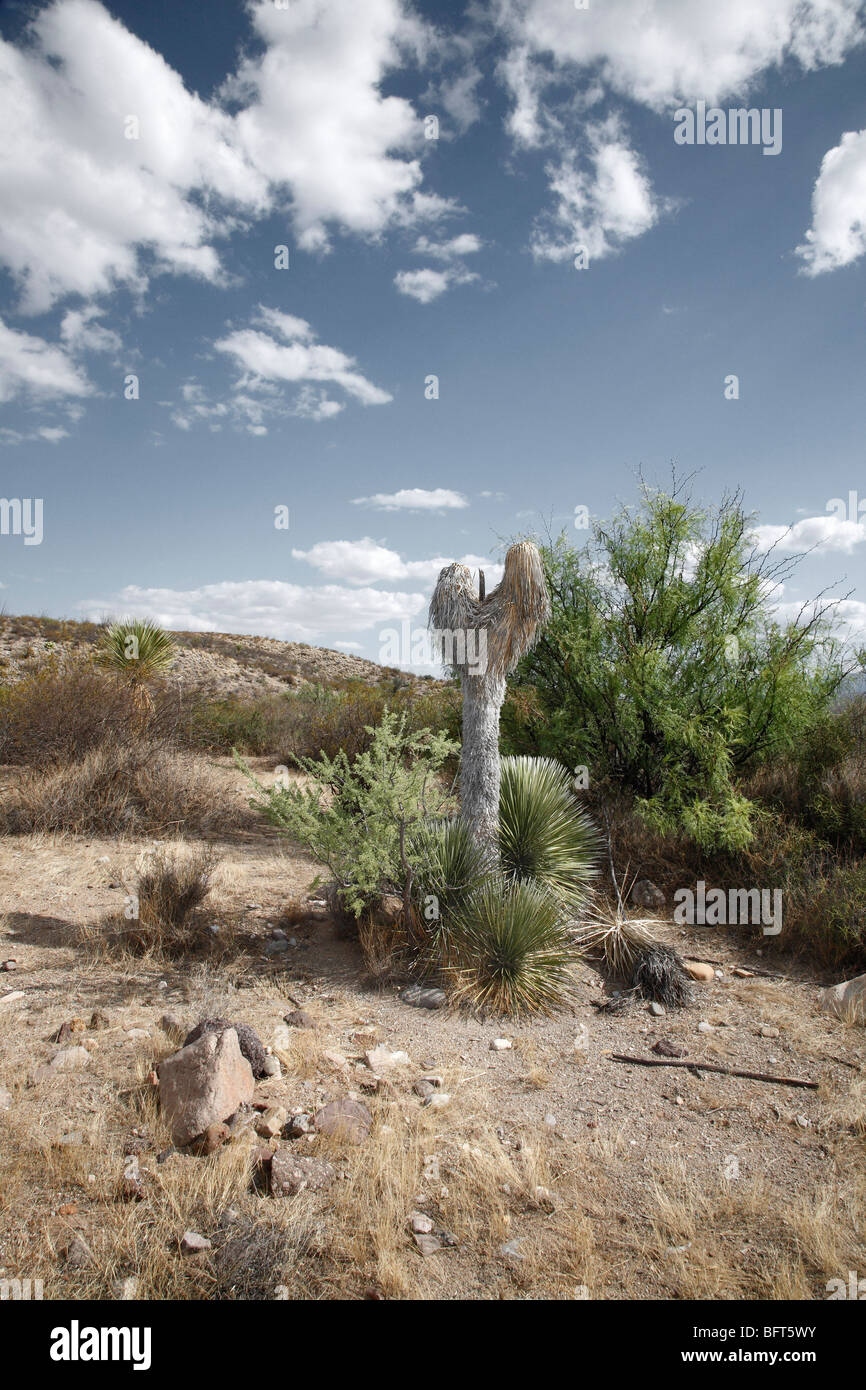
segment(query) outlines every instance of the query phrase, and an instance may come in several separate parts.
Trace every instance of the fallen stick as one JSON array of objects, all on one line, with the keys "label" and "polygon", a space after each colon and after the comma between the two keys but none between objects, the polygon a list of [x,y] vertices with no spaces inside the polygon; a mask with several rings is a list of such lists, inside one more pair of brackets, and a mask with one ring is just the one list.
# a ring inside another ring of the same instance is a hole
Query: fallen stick
[{"label": "fallen stick", "polygon": [[763,1073],[730,1068],[720,1065],[698,1060],[636,1057],[623,1054],[611,1054],[611,1059],[617,1062],[649,1066],[672,1066],[712,1072],[720,1074],[809,1089],[819,1089],[819,1083],[814,1081],[779,1076]]}]

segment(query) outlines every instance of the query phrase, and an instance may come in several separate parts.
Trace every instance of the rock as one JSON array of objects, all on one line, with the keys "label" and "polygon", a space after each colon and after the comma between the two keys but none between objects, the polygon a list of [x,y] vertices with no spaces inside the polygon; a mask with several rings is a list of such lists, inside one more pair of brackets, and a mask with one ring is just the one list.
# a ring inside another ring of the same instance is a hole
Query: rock
[{"label": "rock", "polygon": [[427,1233],[413,1233],[413,1238],[418,1249],[423,1256],[427,1257],[432,1255],[441,1250],[442,1246],[440,1240],[434,1235]]},{"label": "rock", "polygon": [[83,1135],[82,1131],[70,1131],[63,1134],[57,1139],[51,1142],[53,1148],[73,1148],[83,1146]]},{"label": "rock", "polygon": [[271,1192],[274,1197],[293,1197],[305,1189],[316,1191],[327,1189],[336,1180],[336,1171],[330,1163],[321,1159],[310,1157],[299,1157],[289,1148],[280,1148],[274,1153],[271,1163]]},{"label": "rock", "polygon": [[14,972],[17,968],[17,960],[14,958],[9,958],[0,962],[0,972]]},{"label": "rock", "polygon": [[340,1072],[348,1070],[348,1059],[341,1053],[334,1050],[325,1050],[322,1054],[323,1061],[326,1062],[331,1069]]},{"label": "rock", "polygon": [[662,1017],[666,1015],[665,1006],[654,1000],[649,1003],[648,1009],[651,1014],[656,1017]]},{"label": "rock", "polygon": [[90,1053],[82,1045],[64,1049],[56,1053],[49,1065],[49,1071],[54,1072],[65,1072],[81,1070],[89,1066],[91,1059]]},{"label": "rock", "polygon": [[411,1231],[415,1234],[430,1234],[433,1230],[433,1222],[431,1218],[425,1214],[414,1210],[409,1219]]},{"label": "rock", "polygon": [[395,894],[385,894],[382,899],[378,909],[377,915],[382,917],[386,923],[396,923],[401,920],[403,913],[403,900]]},{"label": "rock", "polygon": [[511,1040],[504,1038],[496,1038],[490,1042],[490,1050],[499,1051],[511,1050],[513,1048],[513,1044]]},{"label": "rock", "polygon": [[64,1251],[64,1257],[67,1264],[74,1268],[81,1268],[85,1267],[93,1262],[93,1257],[91,1249],[81,1236],[75,1235]]},{"label": "rock", "polygon": [[132,1276],[115,1278],[112,1283],[112,1291],[114,1299],[118,1301],[129,1301],[136,1300],[138,1296],[138,1281],[136,1277]]},{"label": "rock", "polygon": [[221,1149],[232,1136],[232,1131],[226,1123],[214,1123],[192,1141],[191,1146],[195,1153],[201,1156],[209,1156]]},{"label": "rock", "polygon": [[541,1205],[547,1207],[551,1207],[555,1204],[554,1199],[554,1195],[551,1190],[544,1186],[538,1185],[533,1189],[535,1200]]},{"label": "rock", "polygon": [[285,953],[289,950],[289,944],[288,940],[284,938],[272,939],[266,942],[264,948],[264,954],[269,957]]},{"label": "rock", "polygon": [[450,1103],[451,1098],[450,1094],[443,1092],[433,1092],[435,1093],[423,1102],[424,1106],[433,1109],[445,1109]]},{"label": "rock", "polygon": [[684,961],[684,968],[691,978],[697,981],[706,983],[714,981],[715,977],[715,972],[713,966],[705,963],[698,962]]},{"label": "rock", "polygon": [[430,1010],[442,1008],[447,1004],[447,997],[444,991],[438,988],[413,985],[403,991],[399,996],[401,1001],[411,1006]]},{"label": "rock", "polygon": [[430,1098],[435,1092],[435,1087],[428,1080],[418,1080],[413,1085],[413,1090],[415,1094],[425,1100]]},{"label": "rock", "polygon": [[0,1111],[4,1111],[10,1109],[12,1104],[12,1096],[9,1090],[4,1087],[0,1087]]},{"label": "rock", "polygon": [[279,1059],[275,1056],[271,1054],[267,1054],[264,1063],[264,1073],[267,1078],[279,1079],[282,1074],[281,1065]]},{"label": "rock", "polygon": [[186,1230],[183,1235],[181,1242],[181,1248],[184,1253],[197,1254],[212,1249],[211,1241],[206,1237],[197,1232],[190,1230]]},{"label": "rock", "polygon": [[161,1017],[159,1023],[160,1028],[171,1038],[178,1041],[188,1033],[187,1024],[175,1012],[166,1012]]},{"label": "rock", "polygon": [[130,1201],[142,1200],[144,1193],[144,1185],[139,1160],[136,1155],[131,1155],[124,1160],[123,1173],[120,1183],[120,1195],[123,1200]]},{"label": "rock", "polygon": [[373,1071],[377,1072],[408,1064],[410,1059],[406,1051],[390,1051],[386,1046],[380,1046],[372,1050],[368,1051],[364,1054],[367,1066]]},{"label": "rock", "polygon": [[665,905],[665,893],[649,879],[638,880],[633,886],[630,895],[631,903],[636,906],[658,909]]},{"label": "rock", "polygon": [[21,990],[17,991],[13,991],[1,997],[0,998],[0,1007],[6,1006],[21,1000],[25,997],[25,992]]},{"label": "rock", "polygon": [[500,1252],[504,1257],[521,1260],[525,1258],[520,1249],[521,1239],[514,1239],[503,1244],[500,1248]]},{"label": "rock", "polygon": [[363,1103],[347,1099],[330,1102],[313,1116],[315,1128],[320,1132],[330,1137],[355,1145],[363,1143],[368,1137],[372,1122],[372,1115]]},{"label": "rock", "polygon": [[277,1137],[281,1132],[288,1119],[287,1110],[281,1106],[271,1106],[256,1119],[255,1130],[259,1136],[267,1139]]},{"label": "rock", "polygon": [[772,1039],[778,1039],[780,1036],[780,1031],[777,1027],[766,1025],[762,1025],[759,1031],[759,1035],[763,1038]]},{"label": "rock", "polygon": [[654,1045],[651,1050],[659,1055],[672,1058],[677,1057],[683,1057],[687,1055],[687,1049],[676,1044],[665,1038],[660,1038]]},{"label": "rock", "polygon": [[866,1026],[866,973],[822,991],[820,1001],[822,1011],[850,1022]]},{"label": "rock", "polygon": [[697,1032],[704,1034],[709,1034],[713,1033],[717,1030],[713,1025],[706,1021],[700,1021],[697,1026]]},{"label": "rock", "polygon": [[315,1127],[311,1115],[304,1113],[300,1113],[292,1116],[288,1121],[285,1128],[285,1133],[287,1138],[292,1139],[300,1138],[310,1133],[314,1132]]},{"label": "rock", "polygon": [[544,1123],[547,1128],[555,1130],[557,1123],[557,1119],[554,1113],[547,1113],[544,1117]]},{"label": "rock", "polygon": [[222,1122],[235,1113],[241,1105],[251,1102],[254,1092],[254,1081],[251,1066],[241,1052],[237,1035],[233,1028],[217,1032],[205,1032],[161,1064],[159,1076],[160,1103],[171,1124],[175,1144],[183,1145],[205,1132],[210,1125]]},{"label": "rock", "polygon": [[150,1037],[150,1032],[148,1029],[136,1028],[125,1030],[125,1036],[131,1039],[136,1040],[148,1038]]},{"label": "rock", "polygon": [[284,1021],[290,1027],[302,1029],[317,1029],[318,1025],[316,1020],[310,1013],[303,1009],[297,1009],[284,1016]]},{"label": "rock", "polygon": [[110,1017],[102,1010],[97,1009],[92,1012],[89,1024],[90,1031],[102,1031],[108,1029],[111,1025]]},{"label": "rock", "polygon": [[265,1049],[255,1030],[245,1024],[236,1024],[224,1019],[203,1019],[184,1039],[184,1047],[199,1040],[202,1036],[212,1033],[221,1033],[227,1030],[233,1030],[236,1034],[241,1053],[248,1062],[256,1079],[260,1078],[265,1074],[264,1069]]},{"label": "rock", "polygon": [[84,1019],[77,1017],[63,1023],[51,1037],[51,1041],[57,1043],[66,1043],[74,1034],[83,1032],[87,1029],[87,1025]]}]

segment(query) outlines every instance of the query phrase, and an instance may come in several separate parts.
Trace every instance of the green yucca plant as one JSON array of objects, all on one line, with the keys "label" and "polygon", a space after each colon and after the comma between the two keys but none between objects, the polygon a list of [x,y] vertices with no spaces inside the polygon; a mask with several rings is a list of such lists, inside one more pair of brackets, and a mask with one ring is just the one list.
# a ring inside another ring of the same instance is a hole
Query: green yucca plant
[{"label": "green yucca plant", "polygon": [[162,674],[170,667],[176,656],[176,646],[167,632],[153,621],[142,619],[127,619],[109,624],[105,629],[98,647],[98,658],[101,664],[114,671],[146,701],[145,687],[147,682]]},{"label": "green yucca plant", "polygon": [[451,922],[459,906],[487,877],[490,871],[486,854],[464,820],[457,818],[427,821],[418,831],[412,842],[412,848],[424,866],[419,875],[418,892],[422,914],[432,898],[435,916],[428,918],[430,929],[430,957],[438,965],[447,965],[452,953]]},{"label": "green yucca plant", "polygon": [[507,880],[499,875],[486,879],[458,908],[451,923],[454,945],[454,962],[447,971],[454,983],[456,998],[480,1010],[513,1016],[551,1012],[567,1003],[571,995],[571,967],[577,955],[563,924],[561,905],[553,893],[538,882]]},{"label": "green yucca plant", "polygon": [[595,827],[580,805],[571,785],[568,773],[555,759],[514,756],[501,759],[499,826],[499,850],[503,872],[518,882],[534,880],[546,885],[570,911],[576,909],[584,899],[588,882],[595,872],[600,843]]}]

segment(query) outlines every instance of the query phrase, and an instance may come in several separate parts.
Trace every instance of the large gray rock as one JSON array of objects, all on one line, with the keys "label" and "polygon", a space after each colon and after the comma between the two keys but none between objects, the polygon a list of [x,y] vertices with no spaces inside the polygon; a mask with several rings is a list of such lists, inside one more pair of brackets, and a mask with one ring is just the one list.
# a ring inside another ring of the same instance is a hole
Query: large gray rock
[{"label": "large gray rock", "polygon": [[259,1079],[266,1075],[265,1064],[266,1053],[258,1034],[249,1025],[234,1022],[221,1018],[206,1018],[198,1023],[184,1039],[184,1047],[196,1041],[205,1033],[218,1033],[231,1029],[236,1033],[242,1055],[246,1058],[252,1069],[255,1078]]},{"label": "large gray rock", "polygon": [[326,1161],[313,1157],[298,1157],[290,1149],[280,1148],[274,1154],[271,1163],[271,1192],[274,1197],[293,1197],[306,1188],[313,1191],[325,1189],[335,1181],[336,1173],[332,1165]]},{"label": "large gray rock", "polygon": [[208,1032],[164,1061],[159,1068],[160,1103],[171,1124],[174,1144],[184,1145],[205,1132],[212,1125],[225,1121],[242,1105],[251,1102],[254,1092],[254,1078],[249,1062],[243,1057],[235,1029],[219,1032]]},{"label": "large gray rock", "polygon": [[820,997],[822,1011],[861,1025],[866,1025],[866,973],[823,991]]}]

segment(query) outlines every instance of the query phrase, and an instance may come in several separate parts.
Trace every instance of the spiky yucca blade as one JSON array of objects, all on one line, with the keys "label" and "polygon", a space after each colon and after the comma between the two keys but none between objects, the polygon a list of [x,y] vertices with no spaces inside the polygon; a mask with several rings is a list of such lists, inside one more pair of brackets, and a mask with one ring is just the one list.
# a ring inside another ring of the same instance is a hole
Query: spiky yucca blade
[{"label": "spiky yucca blade", "polygon": [[489,878],[457,909],[453,929],[457,964],[450,971],[455,987],[455,997],[479,1010],[516,1016],[532,1013],[550,1013],[569,1002],[572,986],[571,968],[576,954],[562,922],[561,904],[540,883],[508,881],[499,876]]},{"label": "spiky yucca blade", "polygon": [[170,667],[176,656],[176,647],[168,633],[156,623],[142,619],[127,619],[110,624],[104,632],[97,651],[100,662],[122,675],[130,684],[139,685],[163,673]]},{"label": "spiky yucca blade", "polygon": [[[487,858],[464,820],[457,818],[431,821],[420,827],[412,841],[412,848],[424,864],[418,876],[418,890],[423,901],[422,912],[426,909],[432,947],[437,965],[447,965],[452,949],[450,924],[458,905],[480,886],[488,874]],[[428,916],[432,897],[435,916]]]},{"label": "spiky yucca blade", "polygon": [[590,819],[580,806],[565,769],[554,759],[514,756],[501,759],[499,823],[499,847],[503,871],[518,881],[534,879],[548,886],[571,908],[577,907],[584,898],[588,882],[594,876],[599,848],[599,837]]}]

